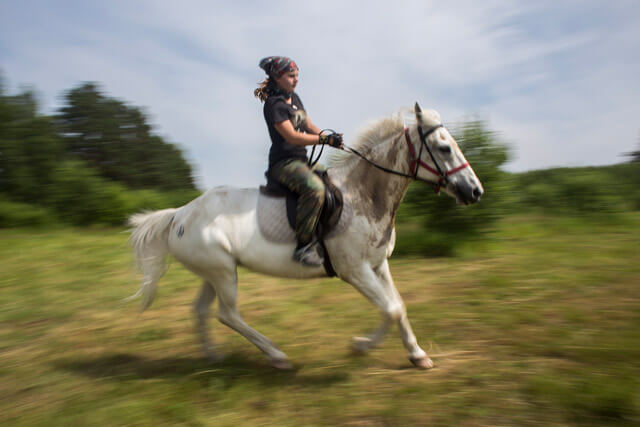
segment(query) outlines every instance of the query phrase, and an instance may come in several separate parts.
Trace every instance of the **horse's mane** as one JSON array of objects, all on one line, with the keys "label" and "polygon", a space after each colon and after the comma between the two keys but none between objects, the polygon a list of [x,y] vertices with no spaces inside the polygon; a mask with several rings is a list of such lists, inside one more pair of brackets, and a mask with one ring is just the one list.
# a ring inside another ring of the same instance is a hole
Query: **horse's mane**
[{"label": "horse's mane", "polygon": [[[409,109],[403,109],[398,112],[391,115],[391,116],[372,121],[365,125],[359,132],[354,142],[348,145],[360,152],[365,153],[379,143],[383,142],[393,135],[403,131],[404,127],[404,113],[410,111]],[[336,167],[343,166],[358,158],[343,151],[337,151],[328,158],[327,165],[330,167]]]}]

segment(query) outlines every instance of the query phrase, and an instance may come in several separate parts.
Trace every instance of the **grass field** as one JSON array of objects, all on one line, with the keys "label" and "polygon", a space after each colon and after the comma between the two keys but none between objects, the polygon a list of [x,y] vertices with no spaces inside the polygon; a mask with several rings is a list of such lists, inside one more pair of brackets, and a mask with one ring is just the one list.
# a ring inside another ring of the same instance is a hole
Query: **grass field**
[{"label": "grass field", "polygon": [[298,281],[275,279],[240,270],[240,308],[247,322],[274,340],[297,367],[294,372],[276,372],[248,341],[213,320],[213,334],[229,358],[214,366],[201,357],[190,312],[200,281],[175,262],[160,284],[159,294],[150,310],[139,316],[137,303],[121,302],[138,288],[126,235],[119,229],[0,230],[0,425],[279,425],[372,425],[638,425],[640,421],[640,215],[630,214],[613,223],[583,222],[570,218],[520,216],[504,219],[496,233],[455,258],[393,259],[391,267],[397,285],[404,298],[416,336],[437,365],[430,371],[415,371],[406,357],[396,328],[380,347],[364,357],[350,354],[349,339],[376,327],[379,319],[377,311],[350,287],[337,280]]}]

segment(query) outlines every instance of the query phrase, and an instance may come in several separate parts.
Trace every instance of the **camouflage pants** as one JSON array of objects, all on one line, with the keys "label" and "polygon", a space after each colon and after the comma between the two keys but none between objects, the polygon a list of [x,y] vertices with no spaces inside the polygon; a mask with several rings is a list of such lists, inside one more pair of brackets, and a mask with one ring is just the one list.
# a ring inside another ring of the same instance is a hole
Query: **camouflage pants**
[{"label": "camouflage pants", "polygon": [[[270,176],[277,181],[299,196],[297,205],[296,224],[295,231],[298,242],[301,245],[309,243],[312,239],[324,201],[324,185],[320,177],[317,176],[305,161],[294,159],[282,161],[273,166],[270,170]],[[320,166],[314,169],[323,168]]]}]

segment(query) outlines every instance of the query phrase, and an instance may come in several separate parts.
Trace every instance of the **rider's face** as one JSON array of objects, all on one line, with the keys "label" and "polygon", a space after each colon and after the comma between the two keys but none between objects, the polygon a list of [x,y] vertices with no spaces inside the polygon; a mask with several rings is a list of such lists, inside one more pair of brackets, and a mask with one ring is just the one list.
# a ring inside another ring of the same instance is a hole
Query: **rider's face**
[{"label": "rider's face", "polygon": [[287,92],[293,92],[298,84],[299,76],[299,72],[296,68],[296,70],[287,72],[275,80],[279,88]]}]

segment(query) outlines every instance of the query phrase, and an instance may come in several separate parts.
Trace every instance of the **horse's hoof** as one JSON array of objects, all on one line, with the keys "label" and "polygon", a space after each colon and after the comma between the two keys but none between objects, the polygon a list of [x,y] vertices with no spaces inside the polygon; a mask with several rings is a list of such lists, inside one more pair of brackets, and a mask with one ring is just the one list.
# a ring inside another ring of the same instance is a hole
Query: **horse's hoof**
[{"label": "horse's hoof", "polygon": [[352,337],[351,344],[353,351],[359,354],[364,354],[368,352],[371,348],[371,339],[366,337]]},{"label": "horse's hoof", "polygon": [[418,358],[410,358],[410,361],[419,369],[424,369],[422,370],[430,369],[434,367],[434,363],[433,362],[430,358],[425,356],[426,357]]},{"label": "horse's hoof", "polygon": [[286,359],[271,359],[270,361],[270,365],[274,368],[280,370],[292,370],[293,368],[292,364]]}]

